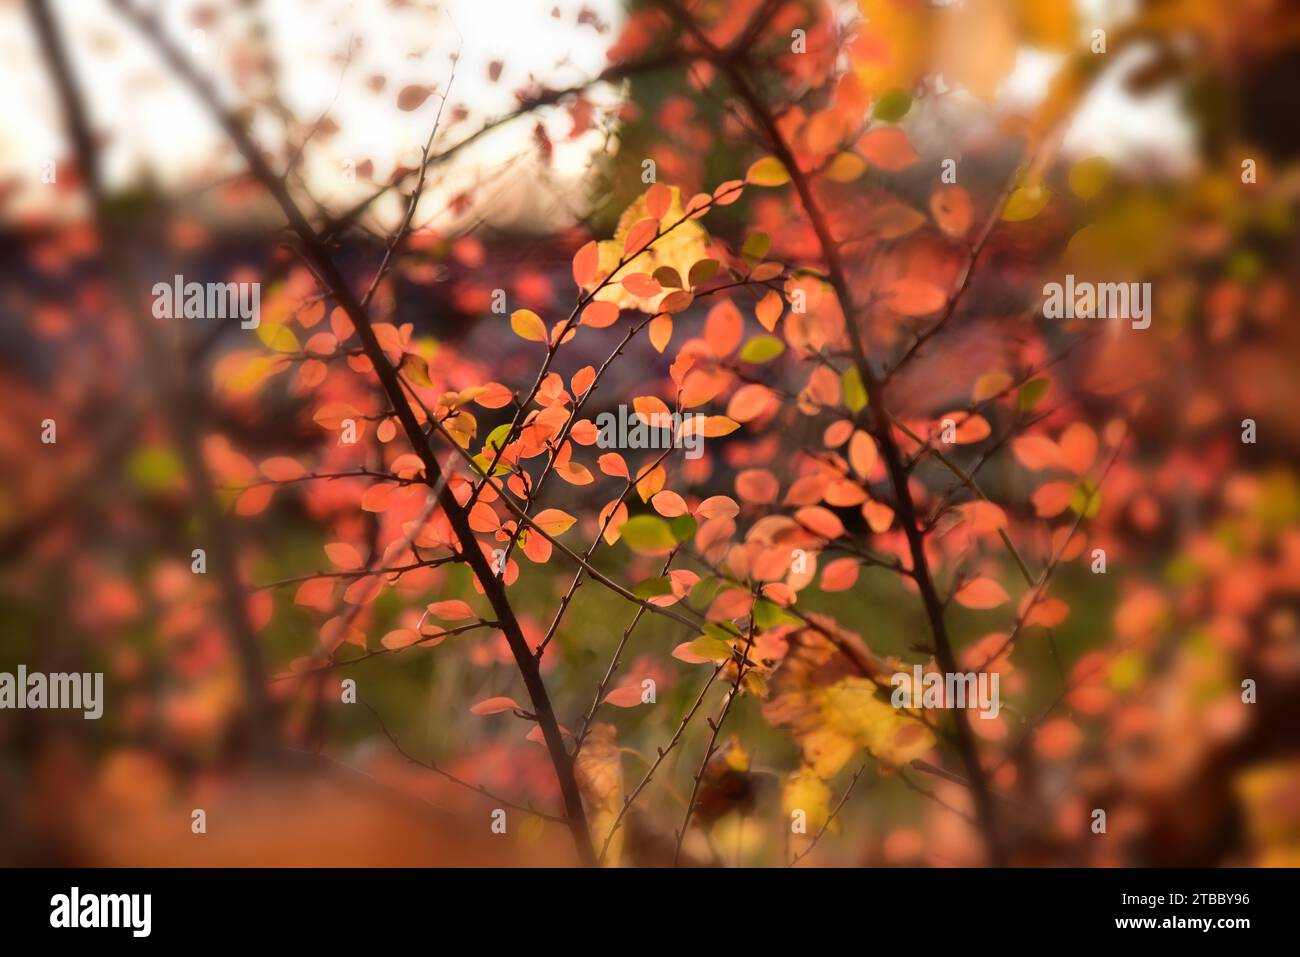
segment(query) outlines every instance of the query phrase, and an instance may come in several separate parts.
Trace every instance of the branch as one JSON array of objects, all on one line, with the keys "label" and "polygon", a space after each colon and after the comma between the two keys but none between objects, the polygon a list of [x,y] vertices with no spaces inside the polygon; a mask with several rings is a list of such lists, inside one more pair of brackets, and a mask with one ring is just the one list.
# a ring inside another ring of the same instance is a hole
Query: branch
[{"label": "branch", "polygon": [[717,738],[735,699],[739,694],[755,636],[755,625],[751,614],[745,648],[736,665],[736,676],[724,700],[719,716],[716,721],[710,721],[711,734],[698,771],[694,777],[691,791],[681,827],[677,834],[673,860],[674,868],[678,864],[684,839],[688,830],[698,795],[699,788],[710,761],[717,750]]},{"label": "branch", "polygon": [[254,749],[264,761],[279,747],[274,715],[267,691],[266,671],[236,561],[236,543],[225,520],[201,451],[199,431],[189,419],[183,383],[177,374],[176,358],[159,332],[149,324],[146,311],[133,302],[140,287],[124,243],[114,225],[102,178],[90,122],[59,28],[46,0],[28,0],[28,9],[61,103],[65,122],[93,210],[112,283],[144,353],[168,429],[180,456],[206,537],[205,541],[220,588],[222,609],[240,676]]},{"label": "branch", "polygon": [[[957,673],[957,661],[944,619],[942,604],[933,583],[902,456],[890,428],[883,386],[869,364],[858,321],[858,315],[842,254],[811,186],[770,110],[739,69],[708,38],[678,0],[658,0],[672,18],[694,37],[756,120],[769,140],[769,146],[788,172],[819,245],[829,273],[829,281],[841,307],[853,359],[868,396],[868,408],[873,410],[875,422],[870,431],[877,441],[895,492],[897,516],[905,533],[912,558],[913,570],[933,636],[938,663],[945,672]],[[959,754],[966,769],[990,860],[997,865],[1005,862],[1005,853],[998,835],[997,821],[985,772],[981,764],[973,734],[967,723],[959,717],[955,723]]]},{"label": "branch", "polygon": [[597,863],[571,758],[566,749],[540,671],[504,589],[503,583],[495,576],[460,504],[441,480],[440,465],[407,400],[397,374],[377,340],[368,315],[334,261],[329,248],[314,231],[241,122],[222,106],[212,85],[194,69],[185,56],[162,32],[155,18],[135,9],[124,0],[112,0],[112,4],[130,20],[207,108],[237,148],[251,172],[276,201],[323,282],[351,322],[412,447],[425,465],[426,481],[432,486],[441,485],[438,498],[468,562],[493,608],[525,684],[558,780],[569,826],[581,861],[585,866]]}]

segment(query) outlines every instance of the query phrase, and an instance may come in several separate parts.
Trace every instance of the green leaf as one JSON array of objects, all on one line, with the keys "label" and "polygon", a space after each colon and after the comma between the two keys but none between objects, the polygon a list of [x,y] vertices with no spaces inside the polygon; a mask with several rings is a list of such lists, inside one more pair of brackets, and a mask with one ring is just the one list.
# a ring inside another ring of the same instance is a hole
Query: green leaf
[{"label": "green leaf", "polygon": [[674,538],[677,543],[689,541],[694,535],[698,527],[696,519],[689,515],[681,515],[672,519],[670,523],[670,529]]},{"label": "green leaf", "polygon": [[664,265],[654,270],[652,277],[664,288],[678,289],[682,288],[681,278],[676,269],[668,265]]},{"label": "green leaf", "polygon": [[159,491],[169,488],[180,478],[182,471],[181,463],[175,454],[169,448],[147,447],[136,452],[129,461],[128,472],[133,482],[140,488],[150,491]]},{"label": "green leaf", "polygon": [[886,92],[879,97],[874,105],[873,112],[875,118],[887,123],[895,123],[902,119],[908,112],[912,104],[912,97],[906,90],[897,89]]},{"label": "green leaf", "polygon": [[656,578],[648,579],[636,585],[631,591],[639,598],[646,599],[672,593],[670,580],[666,575]]},{"label": "green leaf", "polygon": [[503,423],[491,431],[485,440],[483,449],[495,451],[503,447],[511,430],[512,423]]},{"label": "green leaf", "polygon": [[729,623],[723,623],[711,622],[705,624],[702,629],[706,634],[723,641],[744,637],[737,627]]},{"label": "green leaf", "polygon": [[688,281],[690,287],[694,288],[712,279],[718,271],[720,264],[717,259],[703,259],[694,263],[689,270]]},{"label": "green leaf", "polygon": [[641,555],[661,555],[670,551],[678,544],[670,526],[664,519],[653,515],[639,515],[630,519],[621,528],[621,537],[631,550]]},{"label": "green leaf", "polygon": [[[474,456],[472,460],[480,473],[485,474],[492,465],[495,453],[488,451]],[[492,477],[512,473],[512,467],[507,461],[501,460],[496,465],[492,472]]]},{"label": "green leaf", "polygon": [[841,376],[841,385],[843,400],[846,406],[851,412],[857,413],[868,404],[868,397],[857,367],[851,366]]},{"label": "green leaf", "polygon": [[1037,378],[1027,382],[1019,388],[1017,403],[1020,411],[1030,411],[1040,402],[1049,389],[1050,381],[1045,378]]},{"label": "green leaf", "polygon": [[747,238],[742,247],[742,254],[751,264],[762,260],[766,255],[770,247],[770,237],[765,233],[753,233]]},{"label": "green leaf", "polygon": [[1088,519],[1094,518],[1099,512],[1101,507],[1101,497],[1097,484],[1088,479],[1084,478],[1079,480],[1073,493],[1069,505],[1070,509],[1076,514]]},{"label": "green leaf", "polygon": [[785,349],[785,344],[778,338],[768,335],[759,335],[746,342],[740,353],[740,359],[745,362],[756,364],[765,363],[781,355]]},{"label": "green leaf", "polygon": [[764,598],[760,598],[755,601],[753,609],[754,622],[759,628],[770,629],[782,624],[798,624],[799,620],[771,601]]},{"label": "green leaf", "polygon": [[730,645],[725,642],[713,637],[702,635],[692,641],[688,647],[691,652],[699,657],[715,661],[727,660],[732,656],[732,650]]},{"label": "green leaf", "polygon": [[705,575],[698,580],[687,595],[687,601],[693,606],[700,607],[709,606],[721,590],[721,583],[716,577]]}]

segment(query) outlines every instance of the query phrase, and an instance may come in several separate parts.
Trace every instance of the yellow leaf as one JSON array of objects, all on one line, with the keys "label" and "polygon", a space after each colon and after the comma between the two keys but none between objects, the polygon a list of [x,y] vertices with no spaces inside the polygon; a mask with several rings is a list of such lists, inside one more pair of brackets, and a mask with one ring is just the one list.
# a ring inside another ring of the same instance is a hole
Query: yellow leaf
[{"label": "yellow leaf", "polygon": [[[606,723],[597,723],[592,726],[574,763],[575,775],[599,850],[621,811],[623,802],[623,784],[622,757],[614,726]],[[605,863],[617,867],[621,855],[623,828],[613,835],[606,852]]]},{"label": "yellow leaf", "polygon": [[1029,220],[1038,215],[1046,205],[1050,197],[1049,193],[1042,185],[1017,188],[1010,196],[1003,210],[1001,218],[1006,221],[1013,222]]},{"label": "yellow leaf", "polygon": [[880,761],[899,767],[928,751],[935,742],[932,734],[915,713],[892,706],[887,685],[883,690],[861,675],[864,667],[876,674],[889,674],[890,664],[876,659],[858,636],[848,631],[826,616],[812,615],[815,625],[837,636],[835,642],[810,628],[788,636],[791,650],[771,682],[771,694],[761,707],[770,724],[789,728],[801,750],[806,768],[817,777],[828,779],[840,771],[856,752],[866,749]]},{"label": "yellow leaf", "polygon": [[542,342],[546,341],[547,336],[544,323],[536,313],[527,309],[520,309],[513,312],[511,316],[511,327],[515,333],[525,340]]},{"label": "yellow leaf", "polygon": [[787,778],[782,791],[782,806],[787,819],[793,820],[796,812],[802,812],[806,836],[815,836],[825,824],[832,833],[837,831],[838,820],[828,824],[832,794],[827,784],[813,773],[810,768],[805,767]]},{"label": "yellow leaf", "polygon": [[533,517],[533,523],[548,534],[554,536],[559,535],[566,531],[575,523],[576,519],[571,515],[559,509],[549,508],[543,510]]},{"label": "yellow leaf", "polygon": [[862,175],[866,169],[866,161],[856,153],[850,152],[843,152],[836,156],[828,168],[826,174],[828,178],[835,182],[844,183],[852,182]]},{"label": "yellow leaf", "polygon": [[671,337],[673,329],[673,321],[671,316],[661,315],[651,320],[648,329],[648,335],[651,343],[657,352],[663,353]]},{"label": "yellow leaf", "polygon": [[783,185],[790,180],[789,174],[784,165],[776,157],[768,156],[754,162],[749,168],[746,175],[746,181],[757,186],[774,187]]},{"label": "yellow leaf", "polygon": [[1082,160],[1070,170],[1068,179],[1071,192],[1080,199],[1088,200],[1102,191],[1111,177],[1111,164],[1103,157],[1098,156]]},{"label": "yellow leaf", "polygon": [[285,325],[262,322],[258,325],[256,333],[261,342],[269,348],[278,352],[293,352],[299,350],[299,342],[292,330]]},{"label": "yellow leaf", "polygon": [[[659,311],[659,303],[675,290],[663,290],[653,296],[639,297],[628,291],[618,279],[636,273],[652,275],[663,266],[671,267],[680,277],[688,275],[692,266],[700,260],[709,257],[709,237],[704,228],[695,220],[680,222],[686,216],[681,193],[677,187],[670,187],[671,201],[659,222],[659,234],[648,249],[643,250],[620,268],[616,279],[595,293],[594,301],[611,303],[621,309],[636,309],[652,314]],[[649,216],[647,196],[643,195],[629,205],[622,215],[612,239],[598,243],[598,266],[593,276],[603,278],[619,267],[627,237],[634,226]],[[583,287],[589,292],[595,289],[599,278],[593,278]]]}]

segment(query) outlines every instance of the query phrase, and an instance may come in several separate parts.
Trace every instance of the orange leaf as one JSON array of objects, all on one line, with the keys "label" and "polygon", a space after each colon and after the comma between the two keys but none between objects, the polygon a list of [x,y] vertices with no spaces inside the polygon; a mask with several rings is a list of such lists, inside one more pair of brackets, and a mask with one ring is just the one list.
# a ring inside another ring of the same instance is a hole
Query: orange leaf
[{"label": "orange leaf", "polygon": [[470,509],[469,522],[471,529],[478,532],[495,532],[500,526],[500,521],[494,509],[487,503],[480,500]]},{"label": "orange leaf", "polygon": [[850,464],[856,473],[861,477],[865,478],[871,473],[877,462],[878,456],[877,448],[873,439],[863,431],[859,430],[854,432],[848,448],[848,456]]},{"label": "orange leaf", "polygon": [[613,324],[618,320],[620,312],[619,308],[615,303],[606,301],[593,301],[586,306],[580,316],[580,324],[593,328],[605,328]]},{"label": "orange leaf", "polygon": [[432,93],[432,87],[418,84],[411,84],[402,88],[397,97],[397,106],[399,110],[409,112],[418,109]]},{"label": "orange leaf", "polygon": [[235,512],[240,515],[250,516],[261,513],[269,504],[274,492],[274,486],[268,485],[259,485],[247,488],[237,498],[235,504]]},{"label": "orange leaf", "polygon": [[1034,740],[1034,748],[1041,756],[1050,760],[1059,760],[1068,757],[1077,750],[1082,740],[1082,734],[1074,722],[1066,718],[1056,718],[1045,722],[1038,728]]},{"label": "orange leaf", "polygon": [[595,277],[599,261],[599,250],[598,243],[593,240],[583,245],[574,256],[572,264],[573,277],[576,284],[580,287],[586,287]]},{"label": "orange leaf", "polygon": [[617,543],[621,536],[620,529],[628,521],[628,509],[622,501],[614,500],[603,507],[598,517],[598,524],[604,529],[602,536],[607,544],[611,546]]},{"label": "orange leaf", "polygon": [[749,383],[737,390],[728,403],[726,415],[733,420],[742,423],[751,421],[766,413],[776,402],[776,395],[766,386],[756,383]]},{"label": "orange leaf", "polygon": [[485,408],[495,409],[508,404],[513,398],[513,392],[499,382],[489,382],[484,387],[487,391],[477,396],[474,400],[477,404]]},{"label": "orange leaf", "polygon": [[421,636],[415,631],[411,629],[396,629],[385,634],[381,640],[381,645],[387,649],[396,651],[409,646],[421,640]]},{"label": "orange leaf", "polygon": [[893,283],[887,290],[886,301],[889,307],[902,315],[915,316],[927,315],[937,311],[943,307],[947,299],[947,294],[943,289],[928,280],[915,278],[903,278]]},{"label": "orange leaf", "polygon": [[647,212],[656,219],[662,220],[667,212],[672,200],[672,191],[665,185],[656,183],[645,193],[645,201]]},{"label": "orange leaf", "polygon": [[605,703],[616,707],[625,708],[636,707],[642,703],[642,690],[638,684],[629,684],[613,690],[604,699]]},{"label": "orange leaf", "polygon": [[666,481],[666,471],[662,465],[658,465],[650,471],[640,475],[636,484],[637,492],[643,502],[648,501],[663,488]]},{"label": "orange leaf", "polygon": [[974,609],[989,609],[997,607],[1009,600],[1009,596],[1005,589],[996,581],[987,577],[978,577],[968,582],[959,589],[955,596],[955,600],[963,606]]},{"label": "orange leaf", "polygon": [[648,274],[641,272],[633,272],[624,276],[621,282],[628,293],[639,298],[652,298],[663,291],[662,286]]},{"label": "orange leaf", "polygon": [[919,158],[917,152],[904,132],[899,128],[891,126],[877,128],[869,131],[860,138],[856,147],[874,166],[887,171],[896,171],[908,167]]},{"label": "orange leaf", "polygon": [[852,587],[858,579],[860,570],[858,560],[850,557],[835,560],[826,565],[821,574],[821,589],[825,592],[836,592],[845,591]]},{"label": "orange leaf", "polygon": [[625,461],[619,453],[610,452],[600,455],[597,461],[598,466],[604,474],[616,477],[631,478]]},{"label": "orange leaf", "polygon": [[430,603],[426,609],[429,614],[440,619],[450,621],[459,621],[477,617],[475,613],[467,603],[461,600],[446,600],[444,601]]},{"label": "orange leaf", "polygon": [[353,545],[343,542],[335,542],[324,545],[324,549],[331,562],[337,567],[344,570],[353,570],[361,568],[363,564],[363,560],[359,552]]},{"label": "orange leaf", "polygon": [[769,332],[773,331],[784,309],[784,301],[779,293],[772,289],[760,300],[755,309],[756,317],[761,325]]},{"label": "orange leaf", "polygon": [[640,252],[648,246],[655,237],[659,227],[659,220],[655,218],[648,218],[640,221],[631,227],[625,239],[624,246],[624,252],[625,258]]},{"label": "orange leaf", "polygon": [[361,500],[361,506],[363,510],[371,512],[381,512],[386,510],[393,495],[400,486],[395,483],[379,483],[367,489]]},{"label": "orange leaf", "polygon": [[649,340],[657,352],[662,353],[670,340],[673,330],[673,320],[671,316],[661,314],[650,321],[648,329]]},{"label": "orange leaf", "polygon": [[490,715],[509,711],[520,710],[519,706],[511,697],[499,696],[485,699],[471,706],[469,710],[474,715]]},{"label": "orange leaf", "polygon": [[863,503],[861,511],[864,518],[873,532],[879,534],[888,530],[892,524],[894,516],[894,510],[887,505],[873,500]]},{"label": "orange leaf", "polygon": [[960,186],[950,185],[937,189],[930,197],[930,209],[936,223],[943,232],[954,239],[963,237],[970,228],[973,213],[971,200],[967,191]]},{"label": "orange leaf", "polygon": [[333,580],[329,578],[314,578],[303,583],[295,593],[294,604],[324,612],[328,612],[332,606],[331,598],[334,584]]},{"label": "orange leaf", "polygon": [[808,506],[797,510],[794,515],[795,521],[805,528],[817,535],[828,540],[835,539],[844,533],[844,527],[840,519],[831,511],[820,506]]},{"label": "orange leaf", "polygon": [[721,358],[727,356],[738,347],[743,335],[743,319],[738,309],[730,300],[722,300],[710,310],[705,322],[704,339],[717,357]]},{"label": "orange leaf", "polygon": [[1052,518],[1064,511],[1069,505],[1074,493],[1075,488],[1074,483],[1066,481],[1055,481],[1044,483],[1034,492],[1031,498],[1037,514],[1044,518]]},{"label": "orange leaf", "polygon": [[533,517],[533,523],[550,535],[557,536],[568,530],[576,521],[575,517],[559,509],[553,508],[546,508]]},{"label": "orange leaf", "polygon": [[655,511],[665,517],[672,518],[685,515],[689,512],[687,504],[679,494],[670,490],[664,490],[657,493],[651,500],[651,504]]},{"label": "orange leaf", "polygon": [[1098,445],[1096,433],[1086,423],[1076,422],[1066,428],[1059,441],[1062,464],[1076,475],[1081,475],[1089,469],[1095,459]]},{"label": "orange leaf", "polygon": [[300,477],[305,474],[305,468],[296,460],[287,456],[276,456],[266,459],[261,463],[260,468],[264,476],[274,481],[291,481]]},{"label": "orange leaf", "polygon": [[1021,464],[1032,471],[1037,471],[1049,468],[1063,467],[1064,457],[1059,446],[1046,437],[1037,435],[1017,436],[1012,442],[1012,452]]},{"label": "orange leaf", "polygon": [[573,393],[575,397],[580,397],[589,389],[595,379],[595,370],[589,365],[575,372],[570,380]]},{"label": "orange leaf", "polygon": [[722,517],[729,518],[733,517],[739,513],[739,506],[734,500],[727,496],[717,495],[705,499],[697,508],[695,514],[703,519],[710,519]]},{"label": "orange leaf", "polygon": [[779,482],[770,471],[763,469],[749,469],[739,473],[736,478],[735,485],[738,497],[742,500],[754,504],[769,504],[775,501],[779,492]]}]

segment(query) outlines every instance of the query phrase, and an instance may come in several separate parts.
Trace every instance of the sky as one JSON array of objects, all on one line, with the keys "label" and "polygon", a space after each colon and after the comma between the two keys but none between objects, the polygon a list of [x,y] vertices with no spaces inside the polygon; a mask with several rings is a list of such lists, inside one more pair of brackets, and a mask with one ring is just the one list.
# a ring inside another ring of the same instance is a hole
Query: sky
[{"label": "sky", "polygon": [[[303,176],[313,194],[339,206],[370,191],[364,182],[350,182],[347,172],[372,157],[375,177],[385,180],[401,150],[410,164],[431,128],[439,103],[436,93],[412,113],[392,108],[400,89],[414,83],[444,90],[451,81],[449,103],[464,105],[470,116],[454,129],[445,123],[444,146],[473,131],[485,120],[512,110],[515,91],[537,82],[557,88],[588,79],[606,66],[605,50],[621,28],[620,0],[468,0],[269,0],[252,7],[263,12],[282,76],[281,95],[297,116],[314,119],[328,110],[340,130],[328,143],[309,150]],[[220,134],[184,88],[169,79],[151,52],[102,0],[54,0],[97,126],[105,134],[105,165],[108,182],[122,185],[146,173],[177,193],[240,169]],[[569,141],[570,119],[562,109],[544,113],[555,153],[549,181],[531,158],[532,120],[519,121],[483,139],[459,158],[420,213],[445,218],[445,200],[470,182],[486,182],[492,217],[503,222],[537,221],[556,214],[555,197],[577,182],[607,139],[596,130]],[[0,5],[0,142],[0,182],[19,187],[1,215],[49,210],[60,195],[39,182],[43,163],[61,153],[60,115],[21,3]],[[1069,130],[1063,148],[1068,156],[1104,155],[1117,162],[1148,162],[1153,155],[1167,172],[1189,161],[1191,135],[1171,90],[1134,103],[1113,80],[1100,82]],[[195,60],[215,78],[231,103],[242,97],[229,81],[247,60],[251,22],[242,14],[224,14],[212,23],[203,14],[231,4],[170,0],[162,6],[168,34],[185,42]],[[1028,108],[1041,96],[1054,65],[1053,58],[1025,48],[998,93],[1001,107]],[[279,126],[266,122],[254,132],[273,151],[279,144]],[[604,29],[577,20],[586,9]],[[386,79],[378,93],[368,83],[380,75]],[[607,89],[598,94],[610,101],[617,91]],[[488,80],[498,64],[498,81]]]}]

